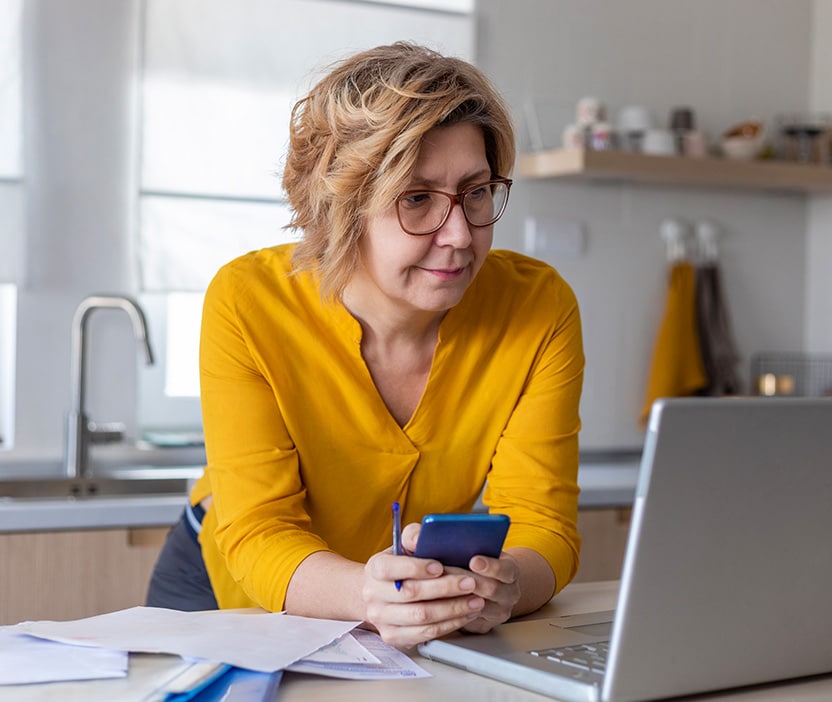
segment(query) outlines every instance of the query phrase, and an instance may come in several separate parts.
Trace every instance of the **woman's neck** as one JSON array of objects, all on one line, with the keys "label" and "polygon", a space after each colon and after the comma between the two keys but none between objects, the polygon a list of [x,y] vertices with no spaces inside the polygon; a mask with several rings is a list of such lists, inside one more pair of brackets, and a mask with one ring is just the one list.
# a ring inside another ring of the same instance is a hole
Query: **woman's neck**
[{"label": "woman's neck", "polygon": [[364,294],[360,285],[351,285],[342,293],[342,302],[351,315],[360,323],[363,333],[362,338],[382,347],[392,345],[397,346],[404,345],[422,347],[427,343],[434,347],[437,340],[439,327],[447,311],[420,310],[396,304],[389,300]]},{"label": "woman's neck", "polygon": [[418,405],[429,378],[438,338],[439,326],[445,313],[431,313],[415,310],[409,312],[387,307],[383,304],[361,305],[361,298],[348,289],[342,297],[345,307],[358,321],[362,329],[361,354],[380,396],[395,420],[402,427],[410,420]]}]

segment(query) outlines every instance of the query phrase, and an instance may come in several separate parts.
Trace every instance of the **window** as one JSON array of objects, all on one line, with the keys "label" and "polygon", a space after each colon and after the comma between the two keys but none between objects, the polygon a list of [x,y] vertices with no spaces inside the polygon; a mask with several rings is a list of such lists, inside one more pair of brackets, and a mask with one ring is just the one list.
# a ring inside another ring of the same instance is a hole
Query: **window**
[{"label": "window", "polygon": [[0,25],[0,213],[0,252],[0,282],[20,282],[23,259],[23,198],[22,175],[22,114],[21,61],[21,44],[22,0],[0,0],[0,17],[4,18]]},{"label": "window", "polygon": [[[195,354],[202,291],[219,266],[245,251],[289,240],[282,227],[289,221],[289,212],[280,188],[281,161],[288,138],[288,121],[292,105],[331,62],[364,48],[400,40],[412,40],[470,59],[473,53],[473,0],[406,0],[379,2],[331,0],[144,0],[138,235],[140,274],[159,364],[158,370],[141,375],[151,379],[140,391],[140,421],[144,424],[198,424],[198,377]],[[196,323],[173,322],[181,315],[191,316]]]},{"label": "window", "polygon": [[15,379],[16,315],[16,286],[9,284],[0,284],[0,450],[7,450],[13,447],[14,427]]},{"label": "window", "polygon": [[4,18],[0,26],[0,180],[4,183],[18,183],[21,177],[22,164],[21,113],[21,56],[22,0],[0,0],[0,17]]},{"label": "window", "polygon": [[201,316],[202,294],[195,292],[170,292],[166,293],[144,293],[139,297],[147,319],[150,342],[154,352],[155,364],[151,366],[142,365],[139,375],[137,423],[145,431],[192,431],[201,425],[199,394],[198,359],[199,326]]},{"label": "window", "polygon": [[22,282],[23,261],[23,219],[21,50],[22,0],[0,0],[0,66],[0,214],[0,310],[0,449],[11,448],[13,437],[16,324],[16,285]]},{"label": "window", "polygon": [[469,14],[332,0],[191,0],[145,0],[144,15],[139,234],[142,285],[146,291],[203,290],[218,266],[238,253],[286,240],[281,228],[290,219],[280,188],[281,161],[288,138],[288,120],[291,107],[314,79],[316,70],[356,50],[401,39],[413,39],[469,58],[472,52],[472,20]]}]

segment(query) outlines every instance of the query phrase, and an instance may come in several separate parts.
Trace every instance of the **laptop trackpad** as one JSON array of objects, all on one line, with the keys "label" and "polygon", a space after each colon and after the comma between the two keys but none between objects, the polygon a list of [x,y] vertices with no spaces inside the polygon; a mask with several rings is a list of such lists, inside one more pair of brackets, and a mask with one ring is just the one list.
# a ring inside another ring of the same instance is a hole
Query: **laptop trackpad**
[{"label": "laptop trackpad", "polygon": [[548,620],[551,626],[581,633],[594,637],[599,636],[609,636],[614,618],[615,614],[615,610],[601,610],[592,612],[570,615],[564,615],[551,618]]},{"label": "laptop trackpad", "polygon": [[609,638],[612,626],[612,621],[598,623],[565,627],[572,631],[577,632],[594,637],[604,637]]}]

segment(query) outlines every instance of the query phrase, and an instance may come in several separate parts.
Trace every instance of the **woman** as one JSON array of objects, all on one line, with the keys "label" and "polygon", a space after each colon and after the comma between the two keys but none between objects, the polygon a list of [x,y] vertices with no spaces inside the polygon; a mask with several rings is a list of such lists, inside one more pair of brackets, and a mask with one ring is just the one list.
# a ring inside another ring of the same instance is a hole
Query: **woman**
[{"label": "woman", "polygon": [[[515,253],[490,251],[494,225],[506,206],[515,151],[508,109],[485,77],[470,64],[409,44],[400,43],[363,52],[337,65],[294,109],[283,183],[302,241],[246,254],[221,268],[205,295],[200,353],[201,389],[208,466],[190,496],[193,508],[171,534],[151,584],[148,604],[188,609],[251,606],[316,617],[363,621],[390,643],[405,648],[459,629],[483,633],[511,617],[536,610],[569,582],[577,568],[580,541],[576,531],[579,401],[584,364],[578,307],[572,291],[550,266]],[[490,511],[508,514],[513,522],[500,558],[473,557],[467,570],[391,552],[391,503],[401,502],[405,523],[403,547],[412,552],[425,513],[470,511],[481,494]]]}]

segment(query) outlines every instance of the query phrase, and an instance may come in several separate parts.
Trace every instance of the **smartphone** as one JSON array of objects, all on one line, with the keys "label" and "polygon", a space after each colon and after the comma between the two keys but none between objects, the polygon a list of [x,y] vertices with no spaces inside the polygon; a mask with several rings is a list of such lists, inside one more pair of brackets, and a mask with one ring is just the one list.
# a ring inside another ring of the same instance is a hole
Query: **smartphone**
[{"label": "smartphone", "polygon": [[471,558],[476,555],[480,555],[496,558],[500,556],[510,523],[509,516],[501,514],[480,514],[428,514],[423,519],[417,545],[413,555],[422,558],[433,558],[448,566],[455,566],[467,569]]}]

